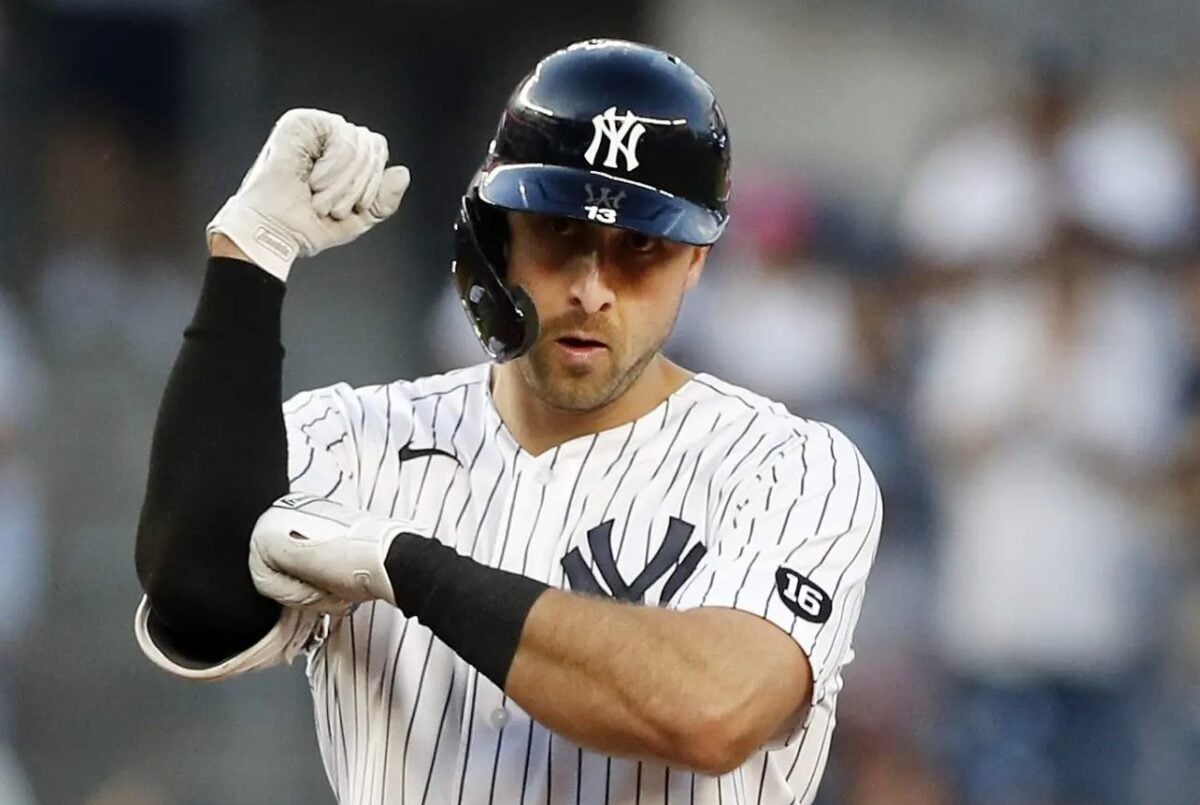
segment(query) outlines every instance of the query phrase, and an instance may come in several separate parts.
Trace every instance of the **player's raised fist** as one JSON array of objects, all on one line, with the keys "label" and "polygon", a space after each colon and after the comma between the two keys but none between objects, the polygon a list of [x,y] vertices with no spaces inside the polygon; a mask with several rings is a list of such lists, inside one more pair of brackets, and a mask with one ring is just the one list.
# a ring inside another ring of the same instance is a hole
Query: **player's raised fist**
[{"label": "player's raised fist", "polygon": [[351,241],[395,212],[410,182],[409,170],[402,166],[387,167],[388,145],[384,136],[348,122],[339,114],[313,109],[293,109],[280,116],[256,160],[244,178],[237,192],[227,200],[205,229],[210,242],[219,233],[233,242],[251,261],[285,281],[294,259]]}]

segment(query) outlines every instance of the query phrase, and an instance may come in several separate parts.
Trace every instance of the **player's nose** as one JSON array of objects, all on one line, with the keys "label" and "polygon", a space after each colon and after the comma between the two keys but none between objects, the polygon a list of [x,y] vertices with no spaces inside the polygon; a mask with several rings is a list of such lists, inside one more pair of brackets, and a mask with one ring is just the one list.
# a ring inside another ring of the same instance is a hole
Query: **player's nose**
[{"label": "player's nose", "polygon": [[605,311],[611,307],[615,300],[615,295],[611,287],[606,283],[601,261],[596,258],[580,262],[575,271],[568,290],[572,306],[579,306],[588,316]]}]

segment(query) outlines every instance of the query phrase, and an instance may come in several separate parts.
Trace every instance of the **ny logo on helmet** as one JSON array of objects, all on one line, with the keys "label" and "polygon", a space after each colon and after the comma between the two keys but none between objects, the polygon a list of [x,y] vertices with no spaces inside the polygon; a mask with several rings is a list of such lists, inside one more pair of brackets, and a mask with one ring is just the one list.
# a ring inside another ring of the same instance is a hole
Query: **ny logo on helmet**
[{"label": "ny logo on helmet", "polygon": [[615,191],[611,186],[601,185],[598,193],[591,183],[584,183],[584,189],[587,195],[586,205],[619,211],[621,203],[627,196],[624,190]]},{"label": "ny logo on helmet", "polygon": [[638,142],[647,129],[631,111],[618,117],[615,106],[593,117],[594,135],[590,145],[584,155],[589,165],[594,165],[604,138],[608,140],[608,150],[603,165],[609,168],[618,168],[618,155],[624,155],[627,171],[634,171],[639,165],[636,153]]},{"label": "ny logo on helmet", "polygon": [[626,194],[623,190],[614,193],[612,187],[602,185],[598,194],[591,183],[585,183],[584,188],[587,194],[587,202],[583,207],[589,220],[593,220],[605,224],[614,224],[617,220],[617,212]]}]

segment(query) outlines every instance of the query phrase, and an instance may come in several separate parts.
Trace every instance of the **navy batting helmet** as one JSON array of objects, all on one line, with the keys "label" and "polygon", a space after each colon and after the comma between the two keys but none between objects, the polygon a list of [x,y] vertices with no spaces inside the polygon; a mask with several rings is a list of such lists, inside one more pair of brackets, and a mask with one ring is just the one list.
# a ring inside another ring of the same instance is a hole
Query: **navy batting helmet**
[{"label": "navy batting helmet", "polygon": [[537,313],[531,300],[522,288],[506,283],[507,210],[562,216],[635,230],[646,235],[694,245],[711,245],[721,236],[728,219],[730,144],[726,122],[709,84],[677,57],[645,45],[615,40],[592,40],[571,45],[544,58],[511,94],[483,164],[464,193],[455,227],[455,256],[452,271],[461,300],[487,353],[496,361],[513,360],[531,347],[538,334]]}]

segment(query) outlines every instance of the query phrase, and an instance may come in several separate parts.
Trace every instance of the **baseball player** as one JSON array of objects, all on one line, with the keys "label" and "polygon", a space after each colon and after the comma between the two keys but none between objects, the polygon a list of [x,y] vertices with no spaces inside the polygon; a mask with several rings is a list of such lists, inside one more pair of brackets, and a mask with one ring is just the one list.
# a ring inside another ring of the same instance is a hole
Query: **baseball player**
[{"label": "baseball player", "polygon": [[351,240],[395,213],[410,180],[405,167],[389,166],[385,138],[325,111],[291,110],[279,120],[242,184],[207,226],[210,257],[203,292],[162,401],[137,545],[137,570],[146,594],[136,614],[137,641],[155,664],[188,679],[218,679],[305,656],[322,759],[341,803],[808,803],[815,795],[830,744],[836,702],[881,524],[880,490],[858,450],[833,427],[792,415],[779,403],[669,362],[659,351],[727,220],[730,142],[710,86],[678,58],[643,45],[607,40],[574,44],[543,59],[512,93],[482,167],[467,187],[455,226],[454,281],[490,362],[443,375],[356,389],[341,383],[281,401],[280,309],[293,260]]}]

